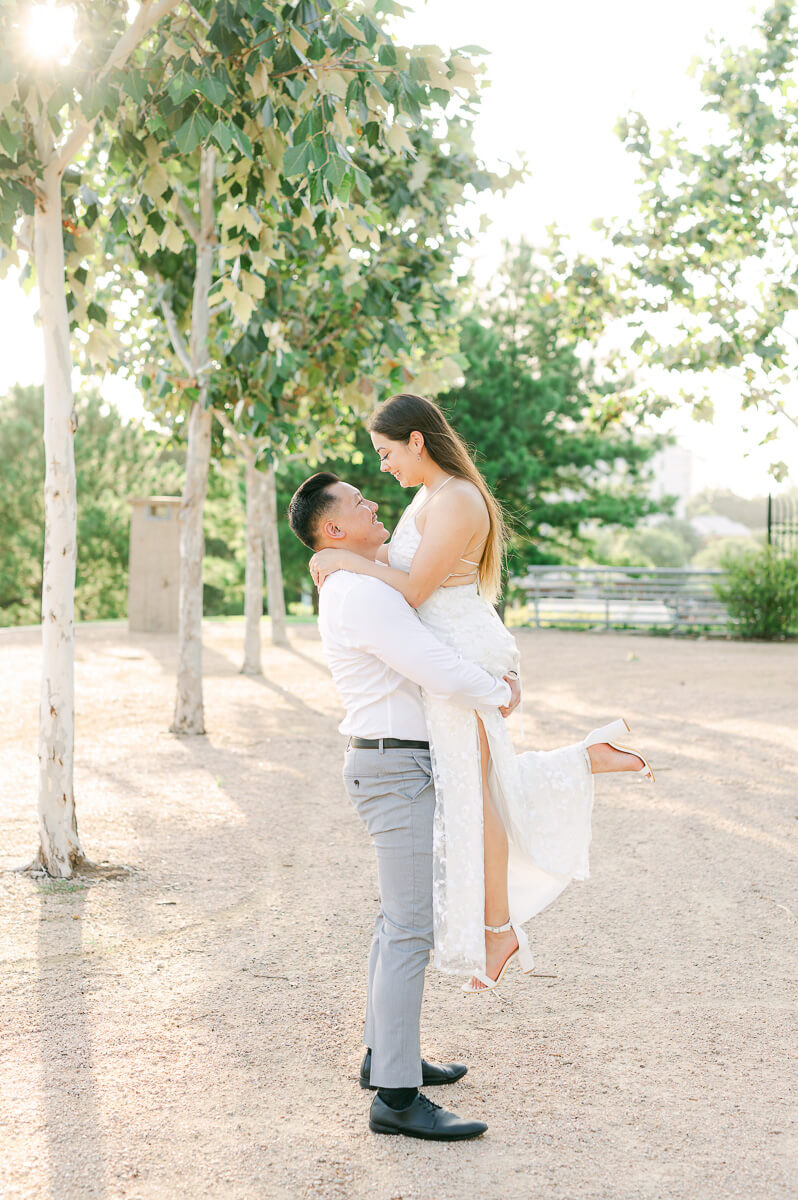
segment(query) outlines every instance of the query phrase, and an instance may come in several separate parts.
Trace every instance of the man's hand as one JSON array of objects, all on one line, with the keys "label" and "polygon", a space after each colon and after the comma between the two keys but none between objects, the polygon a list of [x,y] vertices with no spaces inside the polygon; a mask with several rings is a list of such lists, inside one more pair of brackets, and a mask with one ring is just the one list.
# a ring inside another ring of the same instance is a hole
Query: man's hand
[{"label": "man's hand", "polygon": [[503,718],[506,718],[513,712],[520,702],[521,696],[521,684],[520,679],[517,674],[513,673],[512,675],[504,676],[504,680],[509,684],[511,692],[510,702],[505,706],[499,708],[499,711]]}]

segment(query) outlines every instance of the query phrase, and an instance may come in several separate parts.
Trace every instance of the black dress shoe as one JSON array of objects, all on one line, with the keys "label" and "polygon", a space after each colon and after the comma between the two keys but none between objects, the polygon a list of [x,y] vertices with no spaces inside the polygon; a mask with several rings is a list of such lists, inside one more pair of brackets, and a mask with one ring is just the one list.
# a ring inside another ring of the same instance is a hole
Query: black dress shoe
[{"label": "black dress shoe", "polygon": [[[422,1058],[422,1086],[436,1086],[454,1083],[465,1075],[468,1069],[465,1065],[457,1063],[443,1064],[432,1064]],[[362,1062],[360,1070],[360,1087],[364,1089],[376,1090],[376,1086],[370,1085],[371,1059],[371,1054],[368,1050]]]},{"label": "black dress shoe", "polygon": [[406,1109],[393,1110],[376,1095],[370,1107],[369,1128],[374,1132],[388,1134],[399,1134],[420,1139],[446,1141],[463,1140],[479,1136],[488,1129],[484,1122],[464,1119],[444,1109],[420,1093]]}]

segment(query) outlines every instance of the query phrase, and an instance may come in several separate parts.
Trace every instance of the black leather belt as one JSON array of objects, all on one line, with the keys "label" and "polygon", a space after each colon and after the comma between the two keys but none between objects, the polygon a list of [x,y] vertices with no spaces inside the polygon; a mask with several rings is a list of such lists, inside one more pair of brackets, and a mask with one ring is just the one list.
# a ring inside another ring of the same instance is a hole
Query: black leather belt
[{"label": "black leather belt", "polygon": [[429,741],[409,740],[395,738],[367,739],[351,736],[349,740],[348,747],[362,749],[389,749],[400,748],[429,750]]}]

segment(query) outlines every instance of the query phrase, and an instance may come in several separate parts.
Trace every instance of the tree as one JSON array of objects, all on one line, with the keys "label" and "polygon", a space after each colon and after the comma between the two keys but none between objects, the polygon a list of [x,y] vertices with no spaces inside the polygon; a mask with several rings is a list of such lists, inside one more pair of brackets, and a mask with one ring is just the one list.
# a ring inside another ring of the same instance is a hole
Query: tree
[{"label": "tree", "polygon": [[[85,621],[121,618],[127,615],[130,495],[180,493],[185,467],[185,449],[139,421],[124,422],[114,406],[105,404],[91,386],[74,397],[79,434],[75,441],[76,486],[81,502],[77,513],[75,619]],[[0,443],[4,450],[0,465],[0,527],[5,532],[0,542],[0,625],[32,623],[39,619],[41,607],[44,506],[41,483],[44,471],[42,387],[16,387],[0,400]],[[206,513],[207,546],[204,568],[204,607],[209,613],[237,613],[242,610],[243,588],[241,506],[236,477],[221,469],[210,472]]]},{"label": "tree", "polygon": [[727,607],[736,629],[741,637],[771,640],[782,640],[798,633],[798,554],[782,554],[769,545],[760,547],[734,550],[730,548],[722,561],[726,576],[715,585],[716,594]]},{"label": "tree", "polygon": [[[765,440],[774,440],[784,419],[798,426],[798,398],[794,384],[798,357],[798,229],[794,217],[798,191],[798,86],[796,82],[798,43],[794,0],[777,0],[764,13],[755,45],[734,49],[720,40],[701,67],[703,110],[710,115],[711,129],[706,145],[695,147],[679,130],[653,135],[643,115],[631,114],[618,128],[627,149],[637,160],[641,183],[639,219],[615,230],[614,242],[627,251],[634,291],[632,303],[642,307],[641,332],[636,345],[651,363],[685,375],[685,395],[698,419],[712,419],[709,376],[720,372],[734,382],[743,410],[756,409],[773,414],[774,422]],[[770,468],[777,479],[785,478],[788,465],[779,461]]]},{"label": "tree", "polygon": [[[266,538],[269,608],[280,641],[285,631],[275,622],[272,601],[276,597],[278,614],[282,613],[283,593],[276,522],[275,468],[288,458],[307,457],[318,464],[354,446],[353,426],[388,392],[416,386],[434,392],[462,374],[452,355],[457,349],[458,282],[450,266],[466,232],[452,221],[467,191],[508,184],[485,171],[474,155],[469,122],[454,115],[443,128],[425,122],[405,135],[414,167],[394,151],[364,147],[353,156],[371,184],[372,226],[358,246],[322,231],[312,239],[299,236],[293,256],[273,265],[265,279],[265,290],[246,329],[223,354],[216,392],[225,378],[228,392],[213,409],[244,460],[253,512],[248,522],[250,557],[244,671],[260,673],[259,627],[262,603],[260,560]],[[271,514],[264,533],[261,513],[266,504]]]},{"label": "tree", "polygon": [[70,334],[65,285],[65,229],[74,232],[62,203],[62,183],[71,199],[80,179],[70,168],[92,134],[101,112],[119,103],[126,63],[150,31],[176,7],[179,0],[144,0],[128,23],[125,5],[74,3],[76,48],[67,69],[54,61],[35,60],[26,39],[27,6],[13,0],[0,7],[0,40],[7,53],[0,82],[2,101],[0,113],[0,245],[5,269],[17,263],[16,249],[25,248],[33,259],[39,290],[44,355],[45,533],[42,580],[42,672],[39,743],[39,856],[48,873],[67,878],[84,858],[78,834],[73,787],[74,733],[74,601],[76,549],[76,500],[73,438],[77,429],[72,392]]},{"label": "tree", "polygon": [[766,528],[767,512],[767,496],[742,497],[727,489],[706,489],[689,499],[686,510],[689,517],[709,513],[723,516],[747,526],[753,530],[762,531]]},{"label": "tree", "polygon": [[[396,47],[367,11],[345,10],[324,0],[287,7],[250,2],[224,7],[229,19],[210,22],[194,9],[183,30],[164,32],[145,67],[144,103],[135,96],[121,118],[123,156],[120,193],[109,221],[108,251],[119,261],[128,246],[156,289],[163,322],[149,320],[149,334],[138,346],[159,369],[138,372],[174,410],[177,397],[190,407],[187,479],[182,514],[181,634],[174,730],[194,734],[204,730],[201,679],[201,578],[203,489],[210,457],[211,417],[220,371],[235,334],[252,323],[275,263],[292,262],[304,242],[331,235],[342,241],[367,241],[376,224],[371,179],[355,158],[360,146],[400,153],[409,142],[403,121],[415,124],[430,105],[447,100],[454,89],[473,89],[474,66],[461,54],[444,59],[430,47],[420,56]],[[233,411],[245,437],[264,437],[255,402]],[[151,309],[153,290],[139,286],[138,310]],[[223,152],[213,168],[214,144]],[[135,322],[137,332],[147,325],[146,317]]]},{"label": "tree", "polygon": [[591,560],[618,566],[676,568],[686,566],[690,560],[692,539],[689,543],[679,529],[660,524],[654,526],[643,526],[631,530],[614,528],[599,531],[595,537]]},{"label": "tree", "polygon": [[510,576],[521,574],[531,563],[552,562],[582,552],[589,543],[583,526],[589,522],[629,526],[661,507],[647,497],[646,464],[661,441],[643,432],[644,419],[659,408],[657,399],[638,389],[619,355],[608,350],[600,356],[594,348],[619,307],[606,266],[584,259],[569,260],[556,240],[539,254],[526,244],[507,248],[504,263],[494,286],[495,300],[474,310],[463,325],[462,344],[467,363],[464,386],[451,391],[443,400],[451,421],[473,449],[486,479],[504,506],[512,528],[508,564]]}]

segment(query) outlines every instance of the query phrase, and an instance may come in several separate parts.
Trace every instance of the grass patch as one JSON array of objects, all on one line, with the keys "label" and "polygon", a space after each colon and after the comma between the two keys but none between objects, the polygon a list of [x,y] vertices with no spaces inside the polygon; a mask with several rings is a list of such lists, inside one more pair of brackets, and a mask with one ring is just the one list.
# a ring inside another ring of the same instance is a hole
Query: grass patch
[{"label": "grass patch", "polygon": [[53,895],[86,891],[88,886],[87,884],[79,881],[65,879],[65,880],[50,879],[42,882],[37,882],[37,891],[41,894],[46,894]]}]

